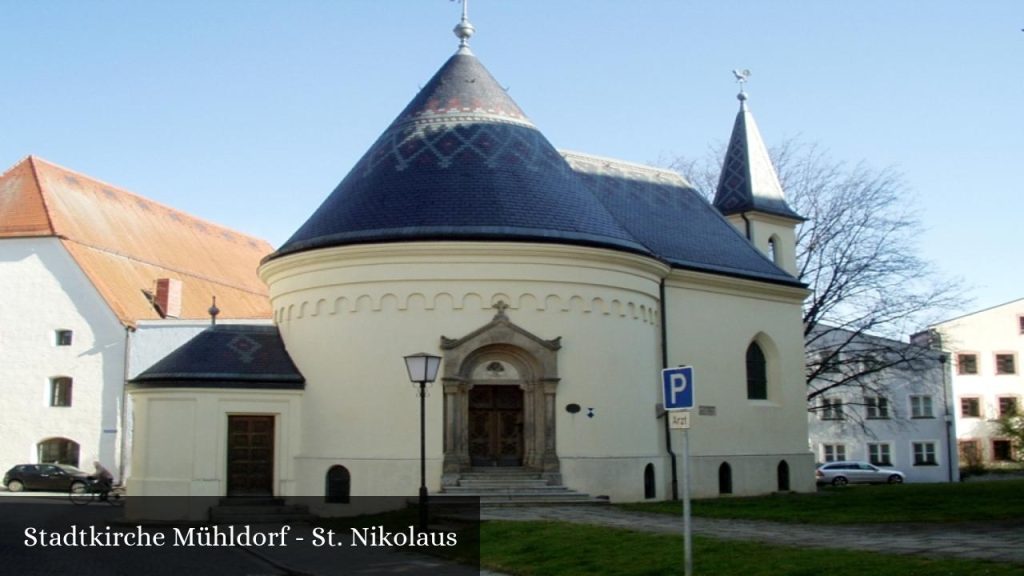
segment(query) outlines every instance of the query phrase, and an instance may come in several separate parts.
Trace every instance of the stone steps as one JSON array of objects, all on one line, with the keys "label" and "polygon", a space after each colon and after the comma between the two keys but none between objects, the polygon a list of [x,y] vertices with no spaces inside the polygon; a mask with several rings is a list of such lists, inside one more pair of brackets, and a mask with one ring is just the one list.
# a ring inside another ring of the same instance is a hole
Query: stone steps
[{"label": "stone steps", "polygon": [[602,504],[608,501],[596,499],[560,484],[552,484],[538,472],[519,468],[496,468],[475,468],[460,475],[454,485],[445,486],[437,497],[444,498],[468,497],[478,499],[482,506],[516,506],[539,505],[588,504]]}]

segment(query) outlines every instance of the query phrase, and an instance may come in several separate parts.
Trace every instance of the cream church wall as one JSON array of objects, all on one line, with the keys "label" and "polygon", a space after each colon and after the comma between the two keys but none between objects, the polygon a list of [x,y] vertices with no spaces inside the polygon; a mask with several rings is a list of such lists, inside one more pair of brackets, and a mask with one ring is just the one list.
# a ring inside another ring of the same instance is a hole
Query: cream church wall
[{"label": "cream church wall", "polygon": [[[133,390],[135,442],[133,446],[133,474],[128,478],[127,487],[130,494],[171,496],[216,497],[226,496],[227,480],[227,427],[229,415],[274,415],[274,455],[275,460],[274,493],[283,496],[296,495],[294,460],[299,451],[300,426],[302,413],[301,390],[277,391],[245,389],[153,388],[138,388]],[[208,507],[198,505],[195,510],[180,510],[180,518],[204,519]],[[133,509],[129,500],[129,516],[134,517],[150,517],[142,507]]]},{"label": "cream church wall", "polygon": [[[701,415],[699,408],[693,411],[690,435],[693,493],[697,497],[717,496],[719,492],[718,469],[726,461],[732,469],[733,493],[739,495],[765,493],[777,490],[776,468],[782,459],[789,465],[791,490],[814,490],[813,457],[808,448],[805,390],[803,368],[803,345],[800,308],[805,290],[685,271],[673,271],[666,282],[666,304],[670,366],[694,365],[696,386],[696,405],[714,409],[714,415]],[[755,338],[767,356],[768,400],[747,399],[745,351]],[[674,447],[680,446],[682,432],[674,432]]]},{"label": "cream church wall", "polygon": [[[116,475],[118,470],[118,423],[124,380],[125,330],[57,238],[14,238],[0,240],[0,327],[0,362],[4,393],[0,408],[0,471],[17,464],[38,462],[37,443],[50,438],[65,437],[79,444],[80,466],[91,471],[93,461],[98,459]],[[71,407],[50,407],[50,379],[58,375],[73,378]],[[56,346],[55,331],[73,330],[72,346]]]},{"label": "cream church wall", "polygon": [[[658,281],[668,268],[648,259],[610,251],[555,245],[473,243],[419,243],[341,247],[284,257],[265,264],[260,273],[269,286],[276,319],[290,355],[307,380],[303,401],[302,451],[296,462],[299,495],[322,495],[324,473],[333,464],[349,467],[354,495],[414,494],[419,483],[419,401],[406,373],[402,356],[421,351],[440,354],[440,336],[459,338],[488,323],[495,315],[493,304],[500,300],[511,305],[507,313],[513,323],[542,339],[562,338],[558,358],[559,382],[556,395],[557,445],[564,482],[574,488],[625,500],[642,498],[642,466],[658,456],[660,422],[653,417],[658,395]],[[427,402],[428,489],[439,490],[443,449],[443,393],[436,383]],[[573,402],[594,410],[595,418],[567,414],[564,405]]]}]

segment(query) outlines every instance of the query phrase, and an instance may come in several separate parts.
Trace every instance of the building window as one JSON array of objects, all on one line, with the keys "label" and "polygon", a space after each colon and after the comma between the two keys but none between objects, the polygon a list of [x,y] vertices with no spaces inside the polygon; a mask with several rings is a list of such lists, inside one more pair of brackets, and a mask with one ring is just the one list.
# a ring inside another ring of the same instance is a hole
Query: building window
[{"label": "building window", "polygon": [[79,444],[66,438],[51,438],[39,443],[37,447],[38,460],[40,463],[59,464],[65,464],[75,466],[79,466]]},{"label": "building window", "polygon": [[843,401],[840,399],[833,399],[823,398],[821,402],[821,418],[824,420],[839,420],[843,419]]},{"label": "building window", "polygon": [[728,463],[722,463],[719,468],[719,494],[733,494],[733,489],[731,467]]},{"label": "building window", "polygon": [[976,397],[965,397],[961,399],[961,416],[965,418],[981,418],[980,399]]},{"label": "building window", "polygon": [[881,397],[867,397],[865,400],[867,408],[867,418],[872,419],[887,419],[890,417],[888,399]]},{"label": "building window", "polygon": [[1005,374],[1016,374],[1015,365],[1015,355],[1011,353],[999,353],[995,355],[996,365],[996,374],[1004,375]]},{"label": "building window", "polygon": [[55,407],[70,407],[72,403],[72,379],[68,377],[55,377],[50,380],[50,406]]},{"label": "building window", "polygon": [[57,330],[55,334],[55,342],[57,346],[71,346],[73,338],[73,332],[70,330]]},{"label": "building window", "polygon": [[914,457],[914,466],[933,465],[937,465],[935,447],[935,442],[914,442],[912,445]]},{"label": "building window", "polygon": [[350,503],[351,481],[351,477],[348,469],[340,465],[334,465],[329,468],[326,477],[325,502],[330,503]]},{"label": "building window", "polygon": [[1022,316],[1018,316],[1018,326],[1019,332],[1020,334],[1024,334],[1024,315],[1020,315]]},{"label": "building window", "polygon": [[823,458],[825,462],[846,461],[846,456],[845,445],[841,444],[822,444],[823,452]]},{"label": "building window", "polygon": [[970,353],[972,354],[957,354],[957,373],[961,375],[973,375],[978,373],[977,358],[976,354]]},{"label": "building window", "polygon": [[892,466],[891,455],[891,448],[889,444],[885,443],[868,443],[868,453],[870,463],[879,466]]},{"label": "building window", "polygon": [[993,457],[993,461],[1008,462],[1013,460],[1013,456],[1012,443],[1008,440],[992,440]]},{"label": "building window", "polygon": [[910,398],[912,418],[933,418],[932,397],[928,395],[912,395]]},{"label": "building window", "polygon": [[748,399],[767,400],[767,380],[766,361],[765,356],[760,346],[755,342],[750,344],[746,352],[747,393]]},{"label": "building window", "polygon": [[998,397],[999,409],[999,415],[1001,419],[1006,417],[1018,415],[1018,399],[1015,397]]}]

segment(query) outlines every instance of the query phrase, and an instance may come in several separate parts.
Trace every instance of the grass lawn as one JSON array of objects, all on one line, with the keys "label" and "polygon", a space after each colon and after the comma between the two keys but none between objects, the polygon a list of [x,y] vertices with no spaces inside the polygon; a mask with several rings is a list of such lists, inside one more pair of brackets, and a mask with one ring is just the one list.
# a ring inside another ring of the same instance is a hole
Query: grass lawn
[{"label": "grass lawn", "polygon": [[[828,487],[812,494],[783,494],[746,498],[723,498],[693,501],[692,515],[705,517],[767,520],[785,522],[831,524],[886,523],[931,523],[1015,520],[1024,519],[1024,480],[1006,480],[1002,481],[950,484],[858,485],[839,488]],[[677,501],[621,505],[625,509],[673,514],[681,514],[681,506]]]},{"label": "grass lawn", "polygon": [[[481,555],[483,567],[514,575],[534,575],[557,576],[570,575],[629,576],[682,574],[682,537],[568,523],[486,521],[481,528]],[[694,573],[712,575],[777,576],[847,576],[915,576],[988,576],[1021,575],[1021,566],[959,559],[935,559],[848,551],[803,549],[694,537]]]}]

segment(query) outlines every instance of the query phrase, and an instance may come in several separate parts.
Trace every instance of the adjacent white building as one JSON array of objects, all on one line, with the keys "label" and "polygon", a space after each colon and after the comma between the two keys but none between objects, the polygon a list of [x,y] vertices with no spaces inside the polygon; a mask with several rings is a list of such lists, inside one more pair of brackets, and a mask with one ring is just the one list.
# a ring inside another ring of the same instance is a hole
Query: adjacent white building
[{"label": "adjacent white building", "polygon": [[[0,403],[0,472],[20,463],[62,462],[90,469],[97,460],[121,477],[126,455],[124,383],[141,351],[136,343],[140,323],[166,323],[162,318],[207,319],[212,296],[217,295],[223,318],[268,318],[270,314],[265,286],[257,279],[253,268],[270,249],[266,243],[198,219],[81,174],[30,156],[0,176],[0,331],[0,380],[5,388]],[[159,358],[192,336],[207,320],[186,331],[167,335],[140,346]]]},{"label": "adjacent white building", "polygon": [[[952,482],[959,478],[952,412],[952,402],[946,357],[943,353],[929,348],[874,336],[858,335],[830,328],[825,338],[815,338],[816,350],[823,356],[838,354],[829,358],[823,374],[809,384],[809,390],[821,392],[812,399],[808,417],[810,445],[818,462],[849,460],[866,461],[878,466],[895,468],[905,473],[908,482]],[[858,382],[845,382],[850,374],[862,374]],[[830,347],[842,344],[841,352],[835,353]],[[881,367],[862,366],[863,361]]]},{"label": "adjacent white building", "polygon": [[1010,439],[1001,436],[995,421],[1009,414],[1020,413],[1024,396],[1024,378],[1021,374],[1021,355],[1024,350],[1024,299],[1020,299],[944,321],[931,326],[931,331],[938,336],[937,343],[950,354],[953,367],[952,376],[957,435],[962,465],[998,466],[1014,462],[1018,456]]}]

